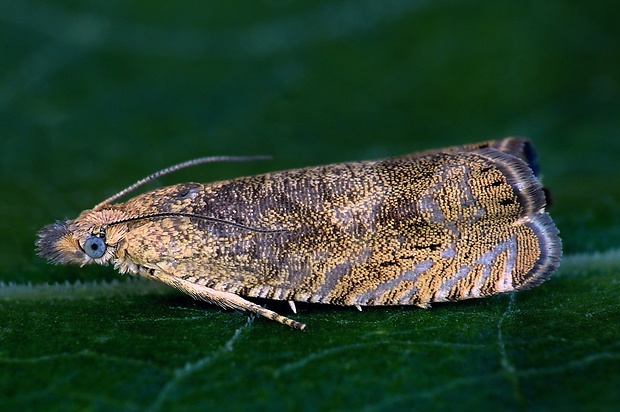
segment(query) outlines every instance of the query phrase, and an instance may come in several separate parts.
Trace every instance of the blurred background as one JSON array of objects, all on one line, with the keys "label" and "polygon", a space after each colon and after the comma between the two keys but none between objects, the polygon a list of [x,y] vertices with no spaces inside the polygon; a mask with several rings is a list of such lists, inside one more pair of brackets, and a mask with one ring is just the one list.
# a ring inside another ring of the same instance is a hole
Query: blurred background
[{"label": "blurred background", "polygon": [[[25,407],[65,410],[69,407],[138,410],[146,403],[153,409],[196,407],[229,404],[284,410],[335,407],[388,411],[408,404],[483,409],[547,409],[562,404],[566,409],[605,410],[618,402],[617,252],[602,260],[593,252],[617,249],[620,241],[620,3],[616,1],[330,0],[306,2],[279,0],[209,2],[142,0],[0,0],[0,282],[33,283],[122,279],[109,267],[52,267],[34,254],[36,231],[57,219],[72,218],[149,173],[194,157],[217,155],[272,155],[268,162],[202,165],[165,176],[142,190],[188,181],[206,182],[288,168],[401,155],[414,151],[518,135],[530,137],[538,150],[543,182],[553,194],[552,216],[562,232],[566,265],[546,284],[527,293],[439,307],[431,311],[402,308],[358,312],[306,305],[299,317],[310,326],[301,336],[269,322],[197,303],[185,297],[124,295],[125,288],[114,289],[103,299],[88,298],[99,290],[93,283],[81,295],[69,287],[62,300],[54,300],[57,290],[43,286],[7,300],[0,301],[1,404],[21,410]],[[277,311],[286,312],[286,304],[270,303]]]},{"label": "blurred background", "polygon": [[162,178],[159,185],[191,180],[204,182],[285,168],[398,155],[423,149],[516,135],[531,137],[539,153],[544,183],[554,193],[553,215],[561,229],[567,253],[608,249],[620,241],[619,197],[617,160],[620,153],[620,27],[617,23],[620,7],[617,2],[535,1],[330,1],[298,2],[282,0],[172,3],[163,1],[0,1],[0,230],[4,235],[0,252],[0,280],[28,280],[43,266],[32,252],[36,229],[56,219],[73,216],[152,171],[196,156],[269,154],[271,162],[202,166]]},{"label": "blurred background", "polygon": [[4,238],[0,254],[0,280],[28,280],[42,265],[34,258],[33,241],[37,228],[58,218],[72,217],[135,180],[168,165],[197,156],[269,154],[272,162],[203,166],[165,177],[160,185],[192,180],[203,182],[292,167],[397,155],[417,150],[515,135],[530,136],[539,152],[544,182],[554,194],[553,214],[561,229],[567,253],[607,249],[620,242],[619,196],[617,159],[620,152],[620,28],[617,23],[620,4],[610,1],[485,2],[475,1],[319,1],[307,3],[278,0],[247,2],[71,1],[0,1],[0,229]]}]

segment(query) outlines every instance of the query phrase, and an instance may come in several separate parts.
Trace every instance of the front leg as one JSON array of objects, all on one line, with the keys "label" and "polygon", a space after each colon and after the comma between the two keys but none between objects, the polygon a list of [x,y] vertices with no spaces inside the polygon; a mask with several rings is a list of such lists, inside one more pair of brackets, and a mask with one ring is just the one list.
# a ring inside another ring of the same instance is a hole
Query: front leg
[{"label": "front leg", "polygon": [[262,307],[243,298],[233,293],[218,291],[208,287],[184,280],[178,277],[173,276],[159,270],[157,270],[151,275],[156,279],[181,291],[188,294],[197,300],[201,300],[227,308],[231,308],[244,311],[245,310],[250,311],[298,330],[304,330],[306,325],[283,316],[275,312]]}]

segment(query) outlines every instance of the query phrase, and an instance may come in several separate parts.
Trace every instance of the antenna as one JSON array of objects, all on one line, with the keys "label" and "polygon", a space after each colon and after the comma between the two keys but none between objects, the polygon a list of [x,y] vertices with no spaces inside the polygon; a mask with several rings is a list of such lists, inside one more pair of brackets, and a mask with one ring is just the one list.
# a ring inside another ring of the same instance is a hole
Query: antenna
[{"label": "antenna", "polygon": [[262,229],[256,228],[232,221],[206,216],[198,214],[177,212],[162,212],[160,213],[155,213],[131,217],[112,222],[102,226],[102,230],[111,226],[142,220],[155,219],[160,219],[172,217],[184,217],[192,219],[196,219],[214,223],[217,223],[232,226],[241,229],[258,233],[279,233],[288,231],[283,229]]},{"label": "antenna", "polygon": [[185,168],[206,163],[223,162],[243,162],[261,160],[268,160],[272,158],[269,156],[213,156],[209,157],[203,157],[187,161],[165,168],[146,177],[140,180],[103,201],[95,206],[92,210],[98,210],[111,203],[141,186],[159,177],[179,170]]}]

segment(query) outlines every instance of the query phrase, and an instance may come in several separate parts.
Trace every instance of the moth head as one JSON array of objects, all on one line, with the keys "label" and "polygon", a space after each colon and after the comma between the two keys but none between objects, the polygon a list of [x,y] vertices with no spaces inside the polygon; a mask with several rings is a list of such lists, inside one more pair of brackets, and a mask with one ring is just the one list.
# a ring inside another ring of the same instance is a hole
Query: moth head
[{"label": "moth head", "polygon": [[105,264],[117,256],[118,249],[122,245],[127,228],[127,224],[116,224],[114,223],[127,217],[122,211],[111,209],[95,210],[84,211],[79,217],[73,220],[59,221],[44,227],[38,234],[37,248],[39,256],[43,257],[56,264],[77,264],[82,266],[91,263]]}]

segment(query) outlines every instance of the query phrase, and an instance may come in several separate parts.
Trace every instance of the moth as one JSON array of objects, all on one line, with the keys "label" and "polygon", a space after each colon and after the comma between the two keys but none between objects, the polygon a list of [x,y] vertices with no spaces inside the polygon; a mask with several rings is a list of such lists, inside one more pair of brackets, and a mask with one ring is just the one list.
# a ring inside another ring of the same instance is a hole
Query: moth
[{"label": "moth", "polygon": [[453,147],[379,160],[344,163],[275,172],[206,184],[182,183],[150,191],[119,204],[117,200],[146,182],[186,166],[215,161],[240,161],[249,159],[233,157],[202,158],[176,165],[151,175],[72,219],[48,225],[38,233],[38,254],[55,264],[112,264],[119,272],[158,280],[198,299],[227,308],[250,311],[302,331],[305,325],[245,299],[262,298],[287,301],[296,314],[295,301],[351,306],[415,305],[427,309],[431,303],[477,298],[531,288],[545,281],[559,265],[562,253],[558,229],[545,209],[546,195],[537,177],[536,154],[526,138],[511,138]]}]

